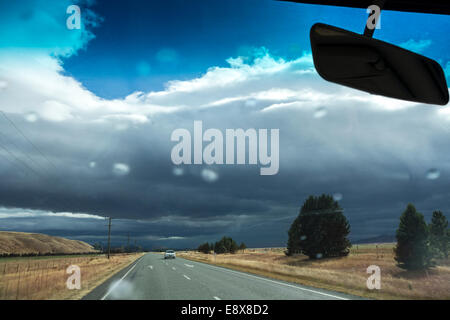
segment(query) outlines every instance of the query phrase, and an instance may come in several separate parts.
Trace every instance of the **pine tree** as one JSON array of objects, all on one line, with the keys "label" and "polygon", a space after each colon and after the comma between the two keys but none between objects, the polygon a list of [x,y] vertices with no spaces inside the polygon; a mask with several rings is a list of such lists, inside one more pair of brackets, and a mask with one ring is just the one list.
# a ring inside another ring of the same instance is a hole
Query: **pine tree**
[{"label": "pine tree", "polygon": [[399,226],[396,233],[397,243],[396,247],[394,249],[396,255],[395,259],[398,263],[400,267],[407,269],[421,269],[429,267],[431,264],[431,256],[428,244],[428,229],[422,213],[416,211],[416,209],[413,204],[409,204],[401,216]]},{"label": "pine tree", "polygon": [[210,246],[208,242],[206,242],[204,243],[200,245],[199,244],[198,251],[206,254],[208,254],[210,251]]},{"label": "pine tree", "polygon": [[218,254],[225,253],[235,253],[239,248],[239,247],[235,241],[230,237],[223,236],[222,239],[215,243],[214,248],[214,252]]},{"label": "pine tree", "polygon": [[340,256],[347,255],[351,244],[347,237],[350,231],[350,226],[346,218],[343,214],[342,209],[332,196],[324,194],[318,197],[311,196],[304,202],[299,215],[294,221],[291,226],[288,233],[289,235],[286,254],[289,255],[297,253],[302,253],[312,258]]},{"label": "pine tree", "polygon": [[444,214],[440,211],[434,211],[433,214],[431,223],[429,227],[430,235],[430,244],[432,248],[433,252],[433,256],[437,258],[448,258],[449,239],[448,234],[448,223],[447,219]]},{"label": "pine tree", "polygon": [[288,239],[286,255],[290,256],[291,255],[301,253],[300,246],[301,237],[300,230],[300,217],[298,216],[291,225],[291,226],[288,232]]}]

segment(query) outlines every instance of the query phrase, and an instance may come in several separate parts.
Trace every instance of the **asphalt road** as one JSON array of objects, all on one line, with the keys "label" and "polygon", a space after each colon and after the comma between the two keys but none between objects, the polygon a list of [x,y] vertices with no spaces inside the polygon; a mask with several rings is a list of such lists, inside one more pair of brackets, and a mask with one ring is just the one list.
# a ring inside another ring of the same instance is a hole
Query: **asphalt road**
[{"label": "asphalt road", "polygon": [[249,300],[307,300],[311,299],[318,300],[336,300],[358,299],[360,298],[344,294],[271,279],[246,273],[179,258],[164,260],[163,255],[154,253],[148,253],[118,273],[86,295],[83,299],[104,300],[122,299],[149,300]]}]

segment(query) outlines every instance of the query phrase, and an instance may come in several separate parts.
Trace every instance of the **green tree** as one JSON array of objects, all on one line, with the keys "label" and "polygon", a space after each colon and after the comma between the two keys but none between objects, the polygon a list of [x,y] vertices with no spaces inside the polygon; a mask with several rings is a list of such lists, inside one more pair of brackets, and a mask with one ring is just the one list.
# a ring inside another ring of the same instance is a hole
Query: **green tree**
[{"label": "green tree", "polygon": [[228,237],[224,236],[222,239],[215,243],[214,247],[214,251],[218,254],[225,253],[235,253],[238,249],[239,248],[236,242],[230,237]]},{"label": "green tree", "polygon": [[227,251],[226,247],[219,241],[215,243],[214,248],[214,252],[218,254],[226,253]]},{"label": "green tree", "polygon": [[398,262],[399,266],[405,269],[421,269],[429,267],[431,264],[431,255],[428,244],[428,229],[424,217],[412,204],[408,204],[406,209],[401,216],[399,226],[396,233],[397,243],[396,247],[394,248],[395,256],[395,260]]},{"label": "green tree", "polygon": [[293,222],[288,232],[288,238],[286,255],[290,256],[294,254],[298,254],[301,253],[301,242],[302,236],[300,233],[300,214]]},{"label": "green tree", "polygon": [[312,258],[343,256],[348,254],[351,244],[347,237],[350,231],[350,226],[338,202],[334,200],[332,196],[324,194],[318,197],[311,196],[305,201],[300,211],[299,215],[292,224],[288,232],[287,255],[291,255],[297,253],[302,253]]},{"label": "green tree", "polygon": [[444,214],[440,211],[434,211],[432,217],[431,223],[429,227],[430,237],[430,244],[433,252],[433,256],[437,258],[448,258],[449,237],[448,236],[448,221]]},{"label": "green tree", "polygon": [[204,243],[200,245],[199,244],[198,251],[206,254],[208,254],[210,251],[210,246],[208,242],[206,242]]},{"label": "green tree", "polygon": [[239,245],[239,250],[240,250],[244,251],[247,247],[244,242],[240,242],[242,243]]}]

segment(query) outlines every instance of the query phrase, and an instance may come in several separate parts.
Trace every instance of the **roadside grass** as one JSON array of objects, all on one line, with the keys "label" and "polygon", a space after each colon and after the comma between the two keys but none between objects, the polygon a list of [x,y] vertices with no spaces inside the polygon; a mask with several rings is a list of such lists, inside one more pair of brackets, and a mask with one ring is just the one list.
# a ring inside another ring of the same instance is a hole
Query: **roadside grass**
[{"label": "roadside grass", "polygon": [[[34,257],[24,257],[4,258],[0,259],[0,300],[39,300],[48,299],[53,300],[80,299],[89,292],[114,274],[130,264],[142,255],[142,253],[134,254],[115,254],[108,260],[106,255],[81,255]],[[65,283],[71,274],[66,273],[66,269],[71,265],[76,265],[80,267],[81,273],[81,290],[68,290]]]},{"label": "roadside grass", "polygon": [[42,260],[55,259],[66,258],[70,256],[71,258],[90,257],[97,257],[104,256],[104,254],[100,253],[94,253],[90,254],[74,254],[66,255],[62,254],[52,255],[47,255],[25,256],[12,256],[0,257],[0,264],[3,263],[8,262],[13,262],[25,260],[31,261],[32,260]]},{"label": "roadside grass", "polygon": [[[426,271],[407,271],[398,267],[394,258],[393,248],[395,244],[382,244],[355,245],[347,257],[310,260],[305,256],[299,255],[288,257],[284,253],[285,248],[268,248],[250,249],[234,254],[224,254],[216,255],[190,251],[176,252],[179,257],[220,266],[277,279],[364,297],[374,299],[450,299],[450,259],[440,262],[438,266]],[[381,290],[368,290],[366,283],[369,275],[366,270],[369,265],[378,265],[381,270]]]}]

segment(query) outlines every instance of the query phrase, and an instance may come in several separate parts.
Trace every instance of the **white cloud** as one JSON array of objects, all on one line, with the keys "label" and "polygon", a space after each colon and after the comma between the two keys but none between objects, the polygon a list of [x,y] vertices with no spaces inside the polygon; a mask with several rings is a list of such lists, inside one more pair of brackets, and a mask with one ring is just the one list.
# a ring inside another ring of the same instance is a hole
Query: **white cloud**
[{"label": "white cloud", "polygon": [[1,65],[0,70],[0,78],[9,85],[2,90],[0,101],[4,111],[18,114],[34,113],[43,119],[50,121],[63,121],[75,119],[82,121],[124,121],[132,123],[145,123],[149,114],[173,112],[177,107],[152,105],[139,99],[139,93],[135,93],[123,99],[106,100],[99,97],[83,87],[81,83],[71,77],[63,75],[63,69],[58,60],[52,57],[39,54],[23,53],[8,50],[0,52]]},{"label": "white cloud", "polygon": [[40,210],[36,210],[15,208],[8,208],[0,207],[0,219],[17,218],[21,218],[44,217],[63,217],[67,218],[88,219],[104,219],[106,218],[96,215],[82,213],[62,212],[52,212]]},{"label": "white cloud", "polygon": [[60,102],[51,100],[48,100],[43,103],[40,108],[40,113],[42,117],[48,120],[53,121],[61,121],[68,120],[73,118],[73,115],[71,113],[70,107]]},{"label": "white cloud", "polygon": [[181,240],[186,239],[186,237],[178,236],[170,236],[168,237],[158,237],[157,239],[158,241],[169,240]]},{"label": "white cloud", "polygon": [[3,90],[0,102],[6,112],[26,114],[34,114],[33,118],[59,122],[66,121],[99,122],[113,124],[116,129],[123,130],[132,125],[146,124],[152,116],[208,107],[217,107],[240,102],[249,107],[255,107],[265,111],[283,108],[316,108],[321,105],[335,103],[339,101],[352,103],[359,102],[379,110],[398,110],[416,105],[414,104],[368,94],[326,83],[314,72],[311,54],[306,53],[300,58],[290,61],[273,57],[267,52],[248,63],[241,57],[228,59],[229,67],[213,67],[200,77],[183,81],[169,81],[165,90],[154,92],[135,92],[121,99],[108,100],[99,97],[88,90],[79,82],[71,77],[64,75],[62,66],[56,58],[39,54],[19,53],[8,50],[0,53],[0,58],[5,62],[0,69],[0,79],[8,85]]}]

